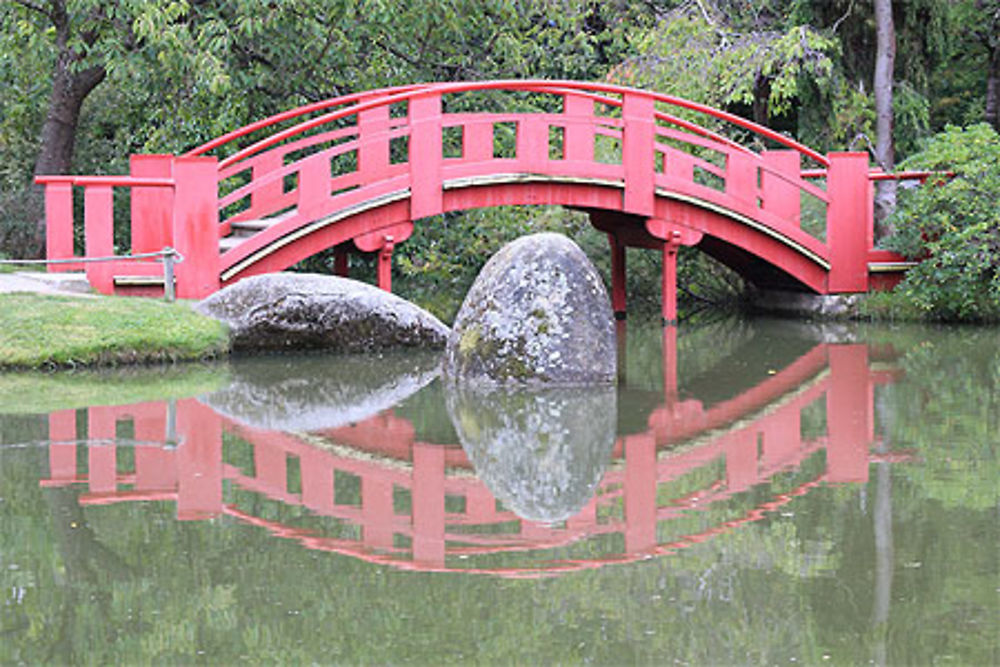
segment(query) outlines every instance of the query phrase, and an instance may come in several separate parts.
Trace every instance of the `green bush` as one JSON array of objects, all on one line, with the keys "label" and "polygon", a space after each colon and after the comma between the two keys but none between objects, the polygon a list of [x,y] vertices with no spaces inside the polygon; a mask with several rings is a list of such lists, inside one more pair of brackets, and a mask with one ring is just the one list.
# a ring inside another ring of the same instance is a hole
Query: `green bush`
[{"label": "green bush", "polygon": [[900,165],[900,169],[950,172],[954,176],[935,175],[919,188],[901,189],[897,208],[889,220],[894,232],[884,245],[910,259],[924,260],[910,271],[897,290],[900,299],[928,319],[951,321],[994,321],[1000,319],[1000,170],[1000,135],[985,123],[963,129],[951,126],[931,139],[925,149]]}]

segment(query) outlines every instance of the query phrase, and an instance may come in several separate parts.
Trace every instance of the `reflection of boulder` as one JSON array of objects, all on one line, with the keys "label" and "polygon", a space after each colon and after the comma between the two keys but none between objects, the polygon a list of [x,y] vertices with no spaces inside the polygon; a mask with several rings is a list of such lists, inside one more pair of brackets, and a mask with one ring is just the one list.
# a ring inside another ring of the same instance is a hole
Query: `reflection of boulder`
[{"label": "reflection of boulder", "polygon": [[221,414],[255,427],[289,431],[308,431],[336,427],[363,420],[393,406],[430,383],[439,373],[440,353],[410,352],[376,356],[269,357],[234,361],[231,366],[232,380],[228,387],[208,395],[202,400]]},{"label": "reflection of boulder", "polygon": [[456,380],[519,385],[573,385],[614,382],[616,366],[616,343],[610,302],[599,274],[579,247],[564,235],[543,233],[523,237],[505,246],[487,262],[469,291],[457,316],[446,348],[445,373]]},{"label": "reflection of boulder", "polygon": [[196,305],[199,312],[224,322],[228,326],[233,349],[239,351],[324,349],[332,352],[353,353],[403,348],[443,348],[450,330],[436,318],[412,303],[379,288],[342,277],[312,274],[276,273],[246,278],[217,292]]},{"label": "reflection of boulder", "polygon": [[547,523],[558,522],[576,514],[590,499],[609,462],[615,439],[616,419],[616,392],[613,387],[526,389],[517,391],[491,390],[466,386],[449,386],[446,397],[448,410],[462,445],[480,477],[499,501],[522,518]]}]

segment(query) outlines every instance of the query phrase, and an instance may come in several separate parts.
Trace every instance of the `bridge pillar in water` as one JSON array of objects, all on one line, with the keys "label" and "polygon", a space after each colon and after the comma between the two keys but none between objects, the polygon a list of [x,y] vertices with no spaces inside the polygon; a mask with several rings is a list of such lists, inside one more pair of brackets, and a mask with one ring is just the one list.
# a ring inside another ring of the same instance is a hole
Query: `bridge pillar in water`
[{"label": "bridge pillar in water", "polygon": [[702,237],[702,233],[688,227],[657,218],[651,218],[646,221],[645,227],[651,236],[662,241],[663,260],[661,282],[661,304],[663,325],[677,324],[677,253],[682,245],[690,246],[699,243]]},{"label": "bridge pillar in water", "polygon": [[831,153],[827,184],[829,202],[827,212],[827,236],[830,249],[830,269],[827,288],[830,293],[864,292],[868,290],[868,269],[867,262],[868,250],[873,246],[873,205],[872,186],[868,176],[868,157],[866,153]]},{"label": "bridge pillar in water", "polygon": [[626,320],[626,247],[613,233],[607,233],[611,251],[611,293],[612,309],[616,320]]}]

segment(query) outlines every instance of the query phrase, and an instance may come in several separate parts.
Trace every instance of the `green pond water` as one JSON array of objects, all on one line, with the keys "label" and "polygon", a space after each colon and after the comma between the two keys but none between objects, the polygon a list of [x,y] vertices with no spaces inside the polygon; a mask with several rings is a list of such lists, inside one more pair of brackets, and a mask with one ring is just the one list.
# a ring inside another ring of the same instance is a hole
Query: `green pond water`
[{"label": "green pond water", "polygon": [[521,392],[451,388],[438,377],[436,355],[398,354],[359,358],[312,356],[236,360],[220,365],[52,375],[0,375],[0,664],[475,663],[524,664],[999,664],[1000,650],[1000,330],[815,326],[791,321],[729,320],[668,330],[631,322],[620,331],[618,387]]}]

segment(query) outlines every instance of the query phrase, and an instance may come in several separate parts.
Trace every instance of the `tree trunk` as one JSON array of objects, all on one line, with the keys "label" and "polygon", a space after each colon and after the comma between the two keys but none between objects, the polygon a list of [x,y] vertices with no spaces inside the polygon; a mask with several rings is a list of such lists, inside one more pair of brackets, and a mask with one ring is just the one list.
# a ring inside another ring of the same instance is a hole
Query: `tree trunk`
[{"label": "tree trunk", "polygon": [[[57,174],[67,174],[71,167],[78,123],[83,102],[93,89],[104,80],[106,73],[102,66],[94,66],[73,72],[73,66],[81,57],[69,46],[70,26],[63,2],[54,2],[51,16],[56,32],[57,56],[48,108],[40,139],[41,147],[35,163],[34,175]],[[45,250],[45,218],[41,214],[36,230],[36,256],[43,257]]]},{"label": "tree trunk", "polygon": [[[885,171],[894,171],[893,110],[893,78],[896,43],[891,0],[874,0],[877,45],[874,78],[874,91],[876,111],[876,134],[875,159]],[[877,223],[882,223],[895,207],[896,199],[896,181],[882,181],[878,186],[875,201],[875,211]],[[878,237],[883,237],[891,234],[891,230],[880,225]]]},{"label": "tree trunk", "polygon": [[990,51],[989,66],[987,77],[986,102],[985,105],[985,121],[989,123],[1000,133],[1000,45],[994,48]]}]

